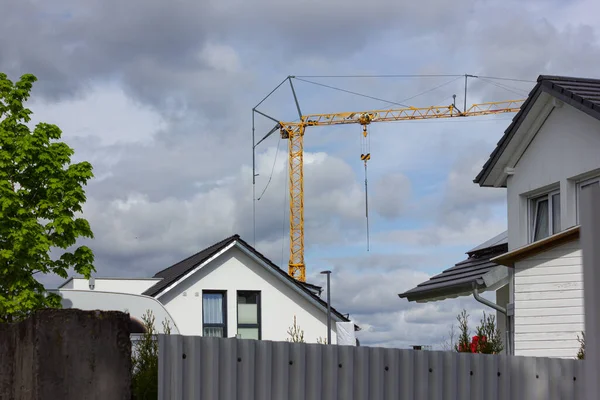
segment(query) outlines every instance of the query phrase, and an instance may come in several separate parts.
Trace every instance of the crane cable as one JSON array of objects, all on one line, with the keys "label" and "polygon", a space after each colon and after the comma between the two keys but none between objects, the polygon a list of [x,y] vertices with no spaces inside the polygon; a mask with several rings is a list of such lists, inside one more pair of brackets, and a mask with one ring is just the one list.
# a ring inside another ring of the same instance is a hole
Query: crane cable
[{"label": "crane cable", "polygon": [[365,208],[366,226],[367,252],[370,248],[369,220],[368,197],[368,184],[367,163],[370,158],[370,137],[367,130],[367,124],[363,125],[363,130],[361,140],[361,144],[362,150],[361,155],[361,159],[364,163],[365,179],[364,183],[365,187]]}]

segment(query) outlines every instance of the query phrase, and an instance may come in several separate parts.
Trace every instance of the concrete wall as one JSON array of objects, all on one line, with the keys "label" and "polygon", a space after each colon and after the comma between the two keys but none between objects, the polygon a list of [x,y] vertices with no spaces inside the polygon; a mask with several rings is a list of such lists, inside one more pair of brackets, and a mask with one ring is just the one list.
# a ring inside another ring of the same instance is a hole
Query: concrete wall
[{"label": "concrete wall", "polygon": [[27,320],[17,324],[0,324],[0,399],[39,400],[55,399],[68,400],[103,400],[108,399],[123,400],[131,398],[131,361],[130,320],[128,315],[120,312],[83,311],[71,309],[69,310],[46,310],[40,311]]},{"label": "concrete wall", "polygon": [[[298,325],[303,329],[306,342],[315,343],[318,337],[327,338],[326,312],[311,303],[279,278],[250,258],[241,251],[234,247],[207,265],[163,296],[158,297],[176,322],[182,335],[202,335],[202,290],[227,290],[227,337],[234,337],[237,332],[237,290],[261,291],[261,331],[263,340],[286,341],[288,337],[287,330],[293,323],[293,317],[296,316]],[[336,343],[335,317],[332,317],[332,343]]]},{"label": "concrete wall", "polygon": [[515,312],[514,329],[515,355],[522,356],[556,357],[575,358],[580,345],[576,338],[584,330],[583,285],[581,246],[578,240],[554,248],[516,263],[515,268]]},{"label": "concrete wall", "polygon": [[565,104],[559,108],[554,108],[515,167],[514,175],[507,180],[508,229],[509,251],[528,243],[528,197],[543,193],[550,188],[560,188],[561,214],[561,226],[563,230],[576,224],[576,214],[577,206],[576,185],[577,181],[586,177],[598,176],[600,172],[600,122],[584,113]]},{"label": "concrete wall", "polygon": [[[137,279],[133,278],[94,278],[94,291],[114,292],[123,293],[140,294],[157,283],[162,279],[150,278],[141,278]],[[60,289],[90,290],[88,280],[83,278],[72,278]]]}]

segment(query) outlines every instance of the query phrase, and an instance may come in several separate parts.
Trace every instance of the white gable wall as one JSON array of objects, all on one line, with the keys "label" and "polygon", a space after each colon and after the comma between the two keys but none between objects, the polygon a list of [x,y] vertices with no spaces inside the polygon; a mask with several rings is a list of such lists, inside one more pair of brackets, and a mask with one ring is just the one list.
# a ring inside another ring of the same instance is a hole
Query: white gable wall
[{"label": "white gable wall", "polygon": [[600,169],[600,122],[584,113],[564,103],[561,108],[554,108],[514,168],[514,175],[508,178],[507,185],[508,228],[509,250],[513,250],[528,243],[527,195],[544,188],[554,185],[561,190],[561,226],[563,230],[576,224],[575,203],[575,178],[584,173]]},{"label": "white gable wall", "polygon": [[515,355],[524,356],[557,357],[575,358],[580,345],[577,340],[584,328],[583,291],[581,253],[579,240],[556,247],[515,264],[514,290],[515,302],[514,337]]},{"label": "white gable wall", "polygon": [[[238,249],[234,247],[223,254],[162,296],[158,298],[177,322],[182,335],[202,335],[202,290],[227,290],[227,337],[234,337],[237,332],[237,290],[261,290],[261,340],[286,341],[289,337],[287,330],[293,323],[294,314],[297,319],[297,323],[304,332],[305,342],[316,343],[317,338],[327,338],[326,314],[281,280]],[[336,343],[335,326],[335,318],[332,314],[332,343]]]},{"label": "white gable wall", "polygon": [[[564,103],[562,107],[554,108],[515,166],[514,173],[507,181],[508,230],[509,250],[513,250],[529,243],[529,198],[546,192],[550,189],[560,189],[561,215],[561,230],[577,225],[577,183],[583,179],[596,176],[600,173],[600,121]],[[581,258],[579,242],[573,242],[517,263],[510,284],[510,301],[514,303],[515,310],[514,323],[514,343],[515,355],[575,357],[579,344],[576,338],[583,329]]]}]

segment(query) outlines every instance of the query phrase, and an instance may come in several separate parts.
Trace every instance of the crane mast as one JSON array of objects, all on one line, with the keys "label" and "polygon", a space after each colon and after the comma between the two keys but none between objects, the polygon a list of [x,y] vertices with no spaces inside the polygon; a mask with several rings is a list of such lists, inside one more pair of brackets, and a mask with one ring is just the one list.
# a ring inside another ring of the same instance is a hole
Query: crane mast
[{"label": "crane mast", "polygon": [[[304,258],[304,186],[303,163],[303,144],[306,128],[312,126],[324,126],[354,124],[362,125],[364,138],[368,135],[367,126],[375,122],[385,122],[478,116],[517,112],[524,100],[510,100],[506,101],[492,102],[474,104],[461,112],[454,104],[448,106],[416,107],[325,114],[313,114],[303,115],[297,122],[279,122],[280,136],[288,141],[290,227],[289,225],[290,253],[288,268],[288,274],[299,281],[306,282],[306,276]],[[365,164],[370,158],[370,153],[363,153],[361,157]]]}]

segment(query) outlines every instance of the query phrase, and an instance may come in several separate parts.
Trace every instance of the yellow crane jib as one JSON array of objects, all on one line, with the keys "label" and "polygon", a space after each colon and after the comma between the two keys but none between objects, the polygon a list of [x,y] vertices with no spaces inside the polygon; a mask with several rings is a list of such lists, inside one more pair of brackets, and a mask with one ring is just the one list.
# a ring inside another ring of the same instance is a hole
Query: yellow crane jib
[{"label": "yellow crane jib", "polygon": [[367,126],[375,122],[387,122],[475,116],[480,116],[514,112],[518,112],[524,100],[506,100],[508,101],[490,102],[474,104],[465,110],[461,111],[453,104],[447,106],[411,107],[353,112],[347,112],[323,114],[313,114],[303,115],[297,122],[280,122],[279,126],[281,137],[288,140],[288,148],[290,207],[290,255],[288,267],[289,275],[300,281],[305,283],[304,242],[304,186],[303,163],[303,139],[306,127],[353,124],[363,125],[363,141],[364,145],[361,157],[365,164],[365,191],[367,186],[366,175],[366,164],[371,155],[368,150],[367,131]]}]

